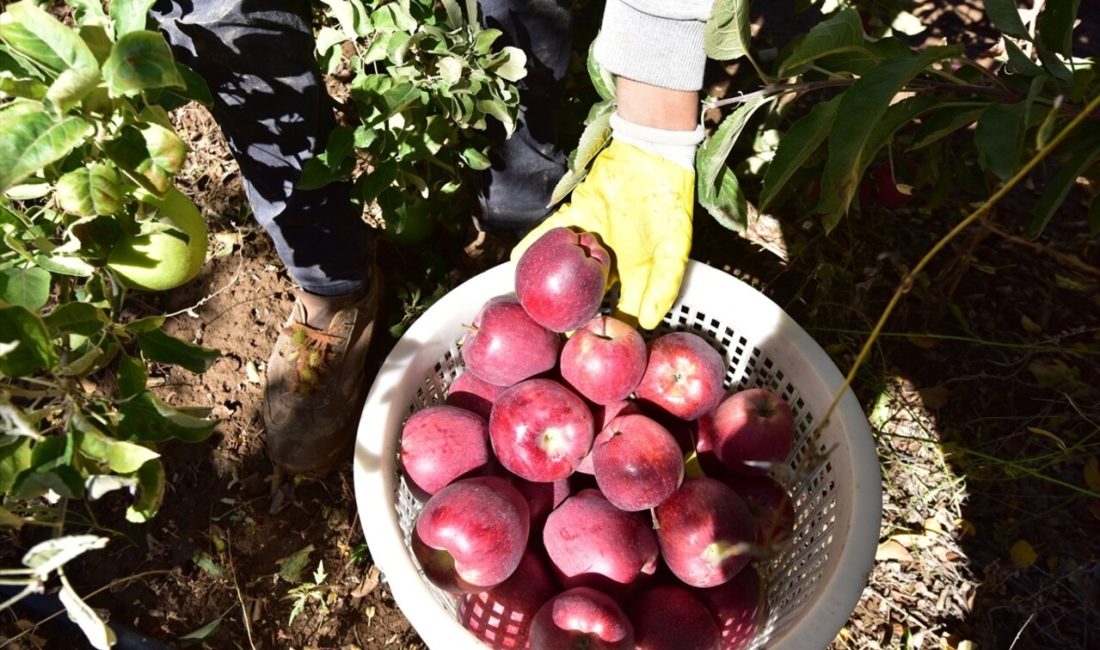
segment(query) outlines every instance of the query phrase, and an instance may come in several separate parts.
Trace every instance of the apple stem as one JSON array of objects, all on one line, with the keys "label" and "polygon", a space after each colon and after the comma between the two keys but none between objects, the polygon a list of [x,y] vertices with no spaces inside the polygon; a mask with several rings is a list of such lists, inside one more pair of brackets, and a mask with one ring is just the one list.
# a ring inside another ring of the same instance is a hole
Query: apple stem
[{"label": "apple stem", "polygon": [[652,525],[653,530],[660,530],[660,525],[655,508],[650,508],[650,510]]}]

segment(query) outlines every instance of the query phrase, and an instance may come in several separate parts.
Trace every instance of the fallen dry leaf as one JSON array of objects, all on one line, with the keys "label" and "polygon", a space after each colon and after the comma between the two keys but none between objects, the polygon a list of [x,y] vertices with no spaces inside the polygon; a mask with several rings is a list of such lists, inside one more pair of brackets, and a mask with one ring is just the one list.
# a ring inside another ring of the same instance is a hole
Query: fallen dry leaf
[{"label": "fallen dry leaf", "polygon": [[364,597],[373,591],[378,585],[380,581],[380,573],[377,566],[372,566],[359,585],[355,590],[351,592],[351,596],[355,598],[360,598]]},{"label": "fallen dry leaf", "polygon": [[878,546],[875,557],[876,561],[889,561],[910,562],[913,560],[912,556],[906,548],[900,543],[893,539],[889,539]]}]

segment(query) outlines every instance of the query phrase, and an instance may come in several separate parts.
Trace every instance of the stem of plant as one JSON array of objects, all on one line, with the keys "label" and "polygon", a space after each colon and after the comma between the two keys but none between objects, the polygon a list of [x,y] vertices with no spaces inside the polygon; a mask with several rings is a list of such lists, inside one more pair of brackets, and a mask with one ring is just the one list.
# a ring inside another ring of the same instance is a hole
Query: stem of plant
[{"label": "stem of plant", "polygon": [[854,362],[850,370],[817,428],[819,431],[828,425],[830,418],[843,395],[850,386],[857,372],[869,356],[873,346],[903,295],[907,293],[919,276],[931,261],[943,248],[968,227],[981,218],[1030,173],[1032,169],[1062,143],[1073,130],[1088,118],[1090,114],[1100,109],[1100,96],[1092,99],[1087,106],[1070,121],[1047,145],[1041,149],[1010,179],[995,193],[974,211],[961,221],[932,247],[907,275],[893,295]]}]

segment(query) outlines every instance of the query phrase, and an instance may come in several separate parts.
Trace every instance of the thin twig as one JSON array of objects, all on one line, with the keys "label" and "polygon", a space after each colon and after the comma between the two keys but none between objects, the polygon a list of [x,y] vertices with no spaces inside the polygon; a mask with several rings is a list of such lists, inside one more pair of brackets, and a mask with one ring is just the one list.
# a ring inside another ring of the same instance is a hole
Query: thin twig
[{"label": "thin twig", "polygon": [[768,97],[789,92],[807,92],[834,87],[850,86],[857,80],[853,79],[834,79],[824,81],[769,85],[760,90],[734,97],[704,103],[704,109],[719,108],[730,105],[744,103],[760,97]]},{"label": "thin twig", "polygon": [[905,277],[891,298],[856,359],[817,428],[819,432],[827,425],[835,409],[854,379],[855,375],[869,356],[873,346],[903,295],[907,293],[930,262],[941,251],[956,237],[976,221],[986,214],[1017,185],[1044,159],[1066,139],[1070,133],[1092,113],[1100,109],[1100,96],[1097,96],[1060,131],[1046,146],[1041,149],[1010,179],[996,192],[973,212],[961,221],[929,250]]},{"label": "thin twig", "polygon": [[254,642],[249,612],[240,589],[233,559],[231,537],[227,537],[227,555],[233,580],[233,584],[242,614],[242,619],[251,650],[256,650],[256,646]]},{"label": "thin twig", "polygon": [[1055,250],[1042,244],[1012,234],[990,221],[987,215],[980,219],[981,225],[986,229],[1013,243],[1019,244],[1050,256],[1060,263],[1074,269],[1100,278],[1100,268],[1090,265],[1074,255]]},{"label": "thin twig", "polygon": [[238,252],[238,266],[230,280],[224,285],[210,294],[202,298],[190,307],[170,313],[164,315],[165,318],[171,318],[186,313],[192,313],[194,309],[201,307],[207,302],[232,286],[238,281],[243,265],[243,255]]}]

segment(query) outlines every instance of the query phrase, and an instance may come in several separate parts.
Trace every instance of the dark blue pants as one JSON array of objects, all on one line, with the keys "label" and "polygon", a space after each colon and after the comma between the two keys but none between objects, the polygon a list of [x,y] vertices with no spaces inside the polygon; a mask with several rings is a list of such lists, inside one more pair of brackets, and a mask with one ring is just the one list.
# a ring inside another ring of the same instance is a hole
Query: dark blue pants
[{"label": "dark blue pants", "polygon": [[[322,151],[334,122],[332,107],[315,60],[309,0],[156,0],[151,13],[178,59],[206,79],[214,97],[213,113],[241,169],[247,196],[256,218],[269,235],[293,279],[306,291],[322,295],[352,294],[363,287],[371,262],[368,243],[370,229],[349,199],[349,185],[340,182],[315,190],[295,189],[304,161]],[[564,158],[556,145],[556,119],[570,53],[570,13],[567,0],[480,0],[485,23],[504,32],[500,45],[516,45],[527,52],[529,75],[520,85],[522,114],[515,134],[507,141],[499,130],[492,155],[493,167],[485,173],[480,199],[482,221],[489,228],[523,229],[544,218],[551,190],[564,171]]]}]

